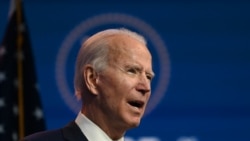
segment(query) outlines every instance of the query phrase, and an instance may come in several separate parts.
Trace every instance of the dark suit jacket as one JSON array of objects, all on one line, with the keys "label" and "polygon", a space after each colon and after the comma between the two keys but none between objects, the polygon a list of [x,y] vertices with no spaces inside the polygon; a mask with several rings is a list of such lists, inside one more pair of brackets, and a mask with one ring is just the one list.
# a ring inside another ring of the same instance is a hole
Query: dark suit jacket
[{"label": "dark suit jacket", "polygon": [[68,125],[60,129],[49,131],[45,131],[36,133],[28,136],[21,140],[22,141],[88,141],[84,134],[82,133],[80,129],[75,122],[70,122]]}]

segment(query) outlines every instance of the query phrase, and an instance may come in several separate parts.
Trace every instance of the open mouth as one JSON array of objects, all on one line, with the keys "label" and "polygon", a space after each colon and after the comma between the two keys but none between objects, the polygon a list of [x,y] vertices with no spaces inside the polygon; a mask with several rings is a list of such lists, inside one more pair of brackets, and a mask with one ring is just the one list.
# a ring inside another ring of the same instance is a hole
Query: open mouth
[{"label": "open mouth", "polygon": [[127,102],[131,105],[131,106],[139,108],[142,108],[144,104],[144,102],[136,100],[132,101]]}]

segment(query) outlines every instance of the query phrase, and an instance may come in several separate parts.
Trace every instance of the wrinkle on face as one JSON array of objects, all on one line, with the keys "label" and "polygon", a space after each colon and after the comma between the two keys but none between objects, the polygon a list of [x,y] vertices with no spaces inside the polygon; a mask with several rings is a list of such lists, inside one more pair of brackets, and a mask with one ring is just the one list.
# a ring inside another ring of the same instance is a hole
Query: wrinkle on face
[{"label": "wrinkle on face", "polygon": [[[101,114],[99,116],[95,116],[95,118],[100,118],[101,121],[98,125],[108,132],[112,129],[118,130],[122,132],[134,127],[138,126],[143,115],[147,103],[151,93],[151,81],[154,75],[152,68],[152,64],[151,55],[148,50],[144,44],[128,36],[122,35],[118,35],[109,38],[109,46],[108,64],[105,70],[98,74],[97,88],[99,93],[98,98],[99,109]],[[140,101],[144,103],[139,109],[131,105],[131,101]],[[144,95],[141,94],[143,89],[145,89]],[[110,125],[106,125],[107,122]]]},{"label": "wrinkle on face", "polygon": [[[109,55],[110,53],[109,59],[108,61],[110,66],[117,67],[121,70],[125,72],[125,69],[131,67],[138,69],[136,70],[141,70],[145,69],[147,76],[154,77],[154,73],[152,70],[152,60],[151,55],[146,46],[142,46],[144,45],[142,43],[139,49],[138,46],[138,41],[128,36],[124,35],[119,35],[121,36],[112,37],[109,39],[111,43],[111,45],[109,49]],[[137,60],[141,58],[143,57],[150,62],[150,66],[147,67],[149,68],[143,68],[143,65],[145,64],[140,64]],[[131,43],[133,43],[136,45],[131,45]]]}]

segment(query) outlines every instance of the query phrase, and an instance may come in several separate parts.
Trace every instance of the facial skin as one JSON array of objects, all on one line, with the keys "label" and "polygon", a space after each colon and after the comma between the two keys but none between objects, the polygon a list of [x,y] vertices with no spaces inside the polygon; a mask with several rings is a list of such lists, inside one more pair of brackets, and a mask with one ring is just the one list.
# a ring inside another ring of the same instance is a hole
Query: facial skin
[{"label": "facial skin", "polygon": [[[109,38],[111,45],[109,63],[105,70],[100,73],[92,73],[89,78],[91,84],[90,91],[94,94],[93,102],[95,102],[97,106],[93,106],[88,110],[93,112],[85,112],[86,116],[90,118],[93,121],[100,127],[113,139],[118,139],[124,135],[125,131],[131,128],[138,126],[143,115],[151,93],[151,81],[153,77],[152,65],[152,61],[151,56],[147,48],[142,44],[136,40],[128,36],[124,35],[117,35]],[[95,115],[91,114],[94,113]]]}]

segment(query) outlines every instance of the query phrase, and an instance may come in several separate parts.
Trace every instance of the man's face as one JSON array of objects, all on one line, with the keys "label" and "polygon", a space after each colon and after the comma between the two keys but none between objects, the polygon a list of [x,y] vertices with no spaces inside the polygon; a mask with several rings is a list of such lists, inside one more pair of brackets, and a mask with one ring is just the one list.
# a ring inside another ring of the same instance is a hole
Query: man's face
[{"label": "man's face", "polygon": [[148,101],[151,93],[151,80],[153,77],[152,65],[151,56],[148,50],[144,45],[132,38],[125,36],[119,36],[111,39],[112,43],[110,53],[109,64],[105,70],[98,75],[97,88],[99,93],[98,98],[101,110],[105,114],[103,118],[110,121],[108,123],[115,127],[119,128],[123,128],[127,129],[138,126],[143,115]]}]

